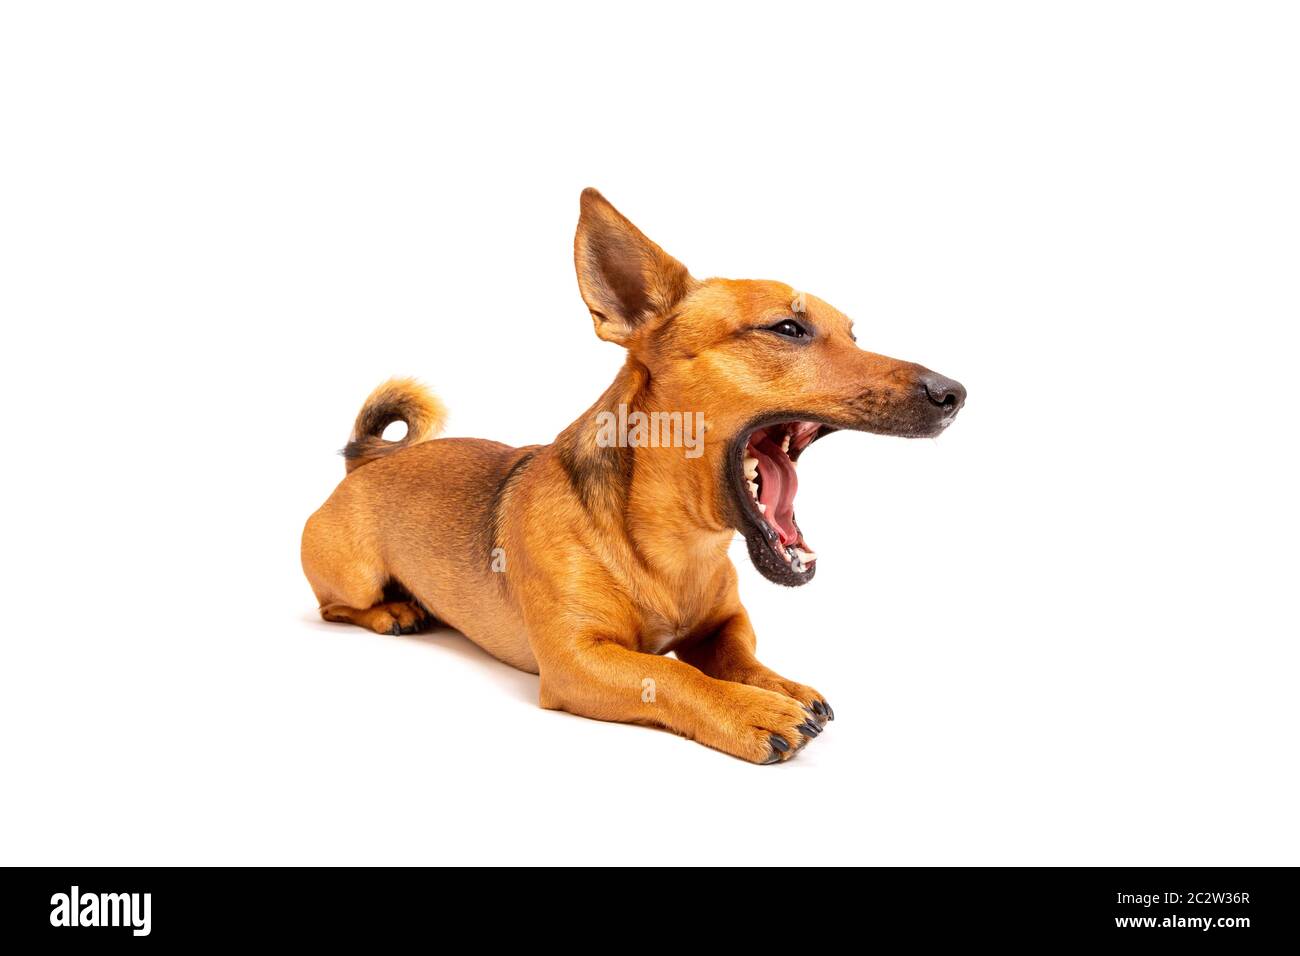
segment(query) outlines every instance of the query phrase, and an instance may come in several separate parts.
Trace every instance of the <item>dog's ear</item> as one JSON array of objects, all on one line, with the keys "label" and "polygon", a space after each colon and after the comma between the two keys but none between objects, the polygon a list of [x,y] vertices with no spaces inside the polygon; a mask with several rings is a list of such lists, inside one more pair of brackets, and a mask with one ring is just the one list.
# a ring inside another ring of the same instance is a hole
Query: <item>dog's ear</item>
[{"label": "dog's ear", "polygon": [[685,295],[694,281],[685,267],[648,238],[593,188],[586,188],[581,195],[581,210],[574,243],[575,266],[581,294],[592,315],[596,333],[602,339],[626,345],[639,326],[652,317],[669,312]]}]

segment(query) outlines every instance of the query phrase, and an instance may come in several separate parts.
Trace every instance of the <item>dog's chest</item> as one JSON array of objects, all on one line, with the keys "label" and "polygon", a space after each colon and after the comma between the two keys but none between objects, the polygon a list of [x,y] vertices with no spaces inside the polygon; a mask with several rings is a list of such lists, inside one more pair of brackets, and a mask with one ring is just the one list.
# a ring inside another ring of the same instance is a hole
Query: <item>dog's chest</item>
[{"label": "dog's chest", "polygon": [[693,628],[685,624],[674,625],[666,621],[659,621],[644,629],[641,636],[641,652],[656,654],[664,654],[670,651],[684,639],[692,633]]},{"label": "dog's chest", "polygon": [[639,634],[639,650],[645,653],[666,654],[681,644],[694,641],[704,632],[716,629],[719,619],[717,608],[725,587],[725,581],[720,581],[718,575],[696,573],[674,581],[657,590],[654,601],[642,601]]}]

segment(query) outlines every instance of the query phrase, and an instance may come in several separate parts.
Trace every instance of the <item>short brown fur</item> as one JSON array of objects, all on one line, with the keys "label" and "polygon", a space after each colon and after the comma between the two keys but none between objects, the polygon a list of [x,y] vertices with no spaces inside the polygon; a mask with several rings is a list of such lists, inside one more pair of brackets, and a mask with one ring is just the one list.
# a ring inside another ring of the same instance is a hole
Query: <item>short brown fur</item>
[{"label": "short brown fur", "polygon": [[[764,540],[733,494],[738,442],[756,421],[796,413],[829,429],[861,429],[909,437],[936,434],[951,421],[966,394],[938,405],[924,384],[936,377],[919,366],[862,351],[853,341],[849,319],[826,303],[777,282],[694,278],[593,190],[584,191],[575,243],[577,278],[598,336],[628,349],[627,363],[603,396],[549,445],[515,448],[479,439],[433,439],[446,416],[440,402],[412,380],[390,380],[366,401],[346,451],[349,474],[305,526],[302,563],[326,620],[353,623],[381,633],[405,633],[438,620],[457,628],[497,658],[540,677],[540,705],[598,719],[656,725],[757,764],[788,760],[834,716],[820,692],[775,673],[757,660],[755,633],[737,592],[737,573],[726,553],[738,527],[761,553]],[[599,446],[596,415],[623,405],[635,411],[704,412],[703,454],[688,459],[679,448]],[[808,342],[791,342],[769,329],[791,315],[797,300],[797,320],[813,330]],[[384,426],[406,420],[409,434],[400,443],[382,440]],[[768,576],[788,574],[770,554]]]}]

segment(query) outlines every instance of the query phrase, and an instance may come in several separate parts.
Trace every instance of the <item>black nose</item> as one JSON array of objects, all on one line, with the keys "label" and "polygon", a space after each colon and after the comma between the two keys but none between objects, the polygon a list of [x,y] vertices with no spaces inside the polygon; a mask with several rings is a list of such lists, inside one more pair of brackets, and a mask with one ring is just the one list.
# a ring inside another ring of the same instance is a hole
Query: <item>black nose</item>
[{"label": "black nose", "polygon": [[947,409],[950,414],[960,409],[966,400],[966,389],[958,382],[927,370],[921,373],[919,380],[931,403],[942,408]]}]

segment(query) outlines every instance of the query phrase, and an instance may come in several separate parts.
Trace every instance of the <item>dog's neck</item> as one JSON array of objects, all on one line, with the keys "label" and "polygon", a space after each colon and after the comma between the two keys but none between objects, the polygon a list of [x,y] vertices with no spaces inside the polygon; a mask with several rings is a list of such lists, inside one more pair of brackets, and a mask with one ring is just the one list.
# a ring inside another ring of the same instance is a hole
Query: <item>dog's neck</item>
[{"label": "dog's neck", "polygon": [[614,442],[609,442],[610,421],[623,425],[634,412],[649,416],[657,412],[694,415],[675,406],[670,397],[656,394],[649,369],[631,357],[598,401],[558,436],[553,447],[589,517],[603,531],[621,534],[640,561],[675,573],[698,563],[725,560],[727,546],[734,533],[720,516],[717,483],[720,479],[720,465],[714,453],[688,458],[683,447],[645,447],[616,433]]}]

